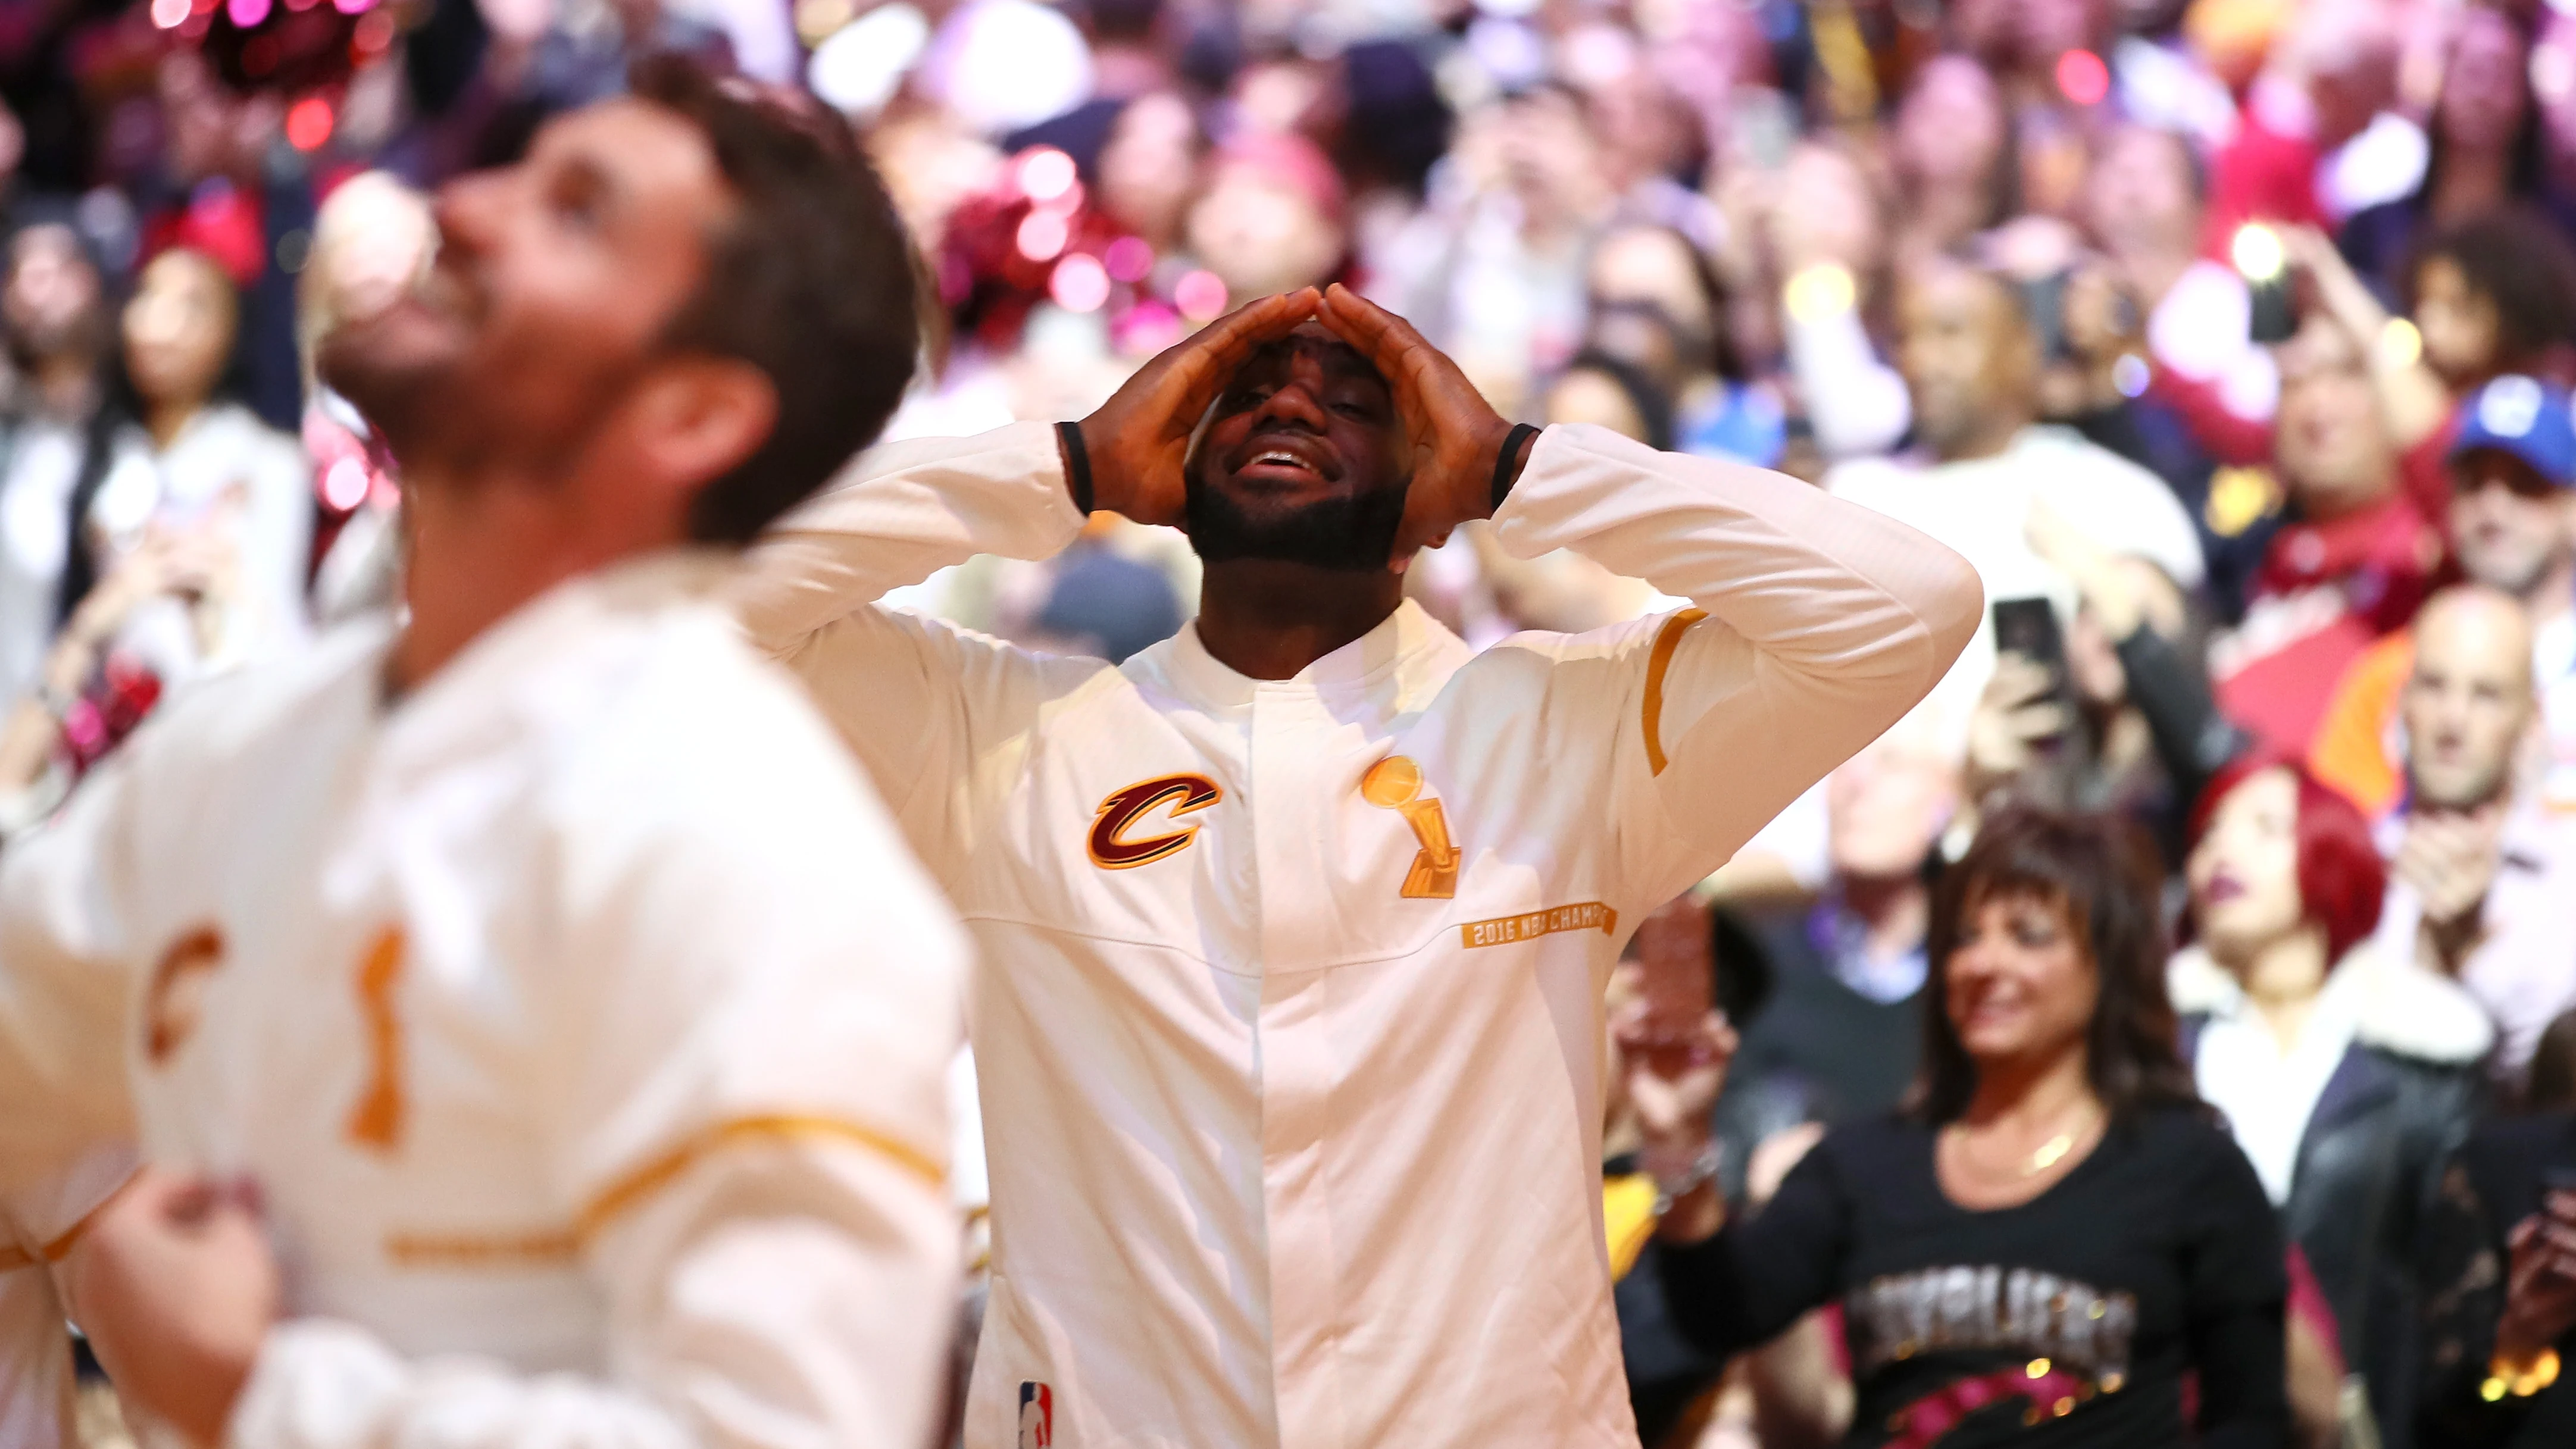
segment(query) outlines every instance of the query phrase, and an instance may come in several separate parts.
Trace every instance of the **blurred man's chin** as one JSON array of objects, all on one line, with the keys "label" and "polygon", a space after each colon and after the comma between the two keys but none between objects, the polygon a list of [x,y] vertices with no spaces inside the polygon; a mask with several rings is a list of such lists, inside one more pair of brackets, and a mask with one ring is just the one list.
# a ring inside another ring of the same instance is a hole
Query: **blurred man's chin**
[{"label": "blurred man's chin", "polygon": [[399,455],[442,415],[453,410],[452,383],[460,372],[454,350],[429,337],[404,335],[405,329],[388,317],[346,326],[324,340],[315,357],[319,378],[356,408]]}]

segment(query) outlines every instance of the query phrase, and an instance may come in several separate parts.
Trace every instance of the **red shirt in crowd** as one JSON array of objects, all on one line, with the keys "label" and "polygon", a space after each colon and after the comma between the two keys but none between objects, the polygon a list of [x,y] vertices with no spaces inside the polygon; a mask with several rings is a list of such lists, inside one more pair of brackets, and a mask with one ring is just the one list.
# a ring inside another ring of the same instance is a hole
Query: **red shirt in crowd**
[{"label": "red shirt in crowd", "polygon": [[2220,709],[2266,745],[2304,758],[2335,684],[2349,665],[2376,639],[2405,625],[2430,590],[2441,556],[2440,535],[2402,491],[2373,506],[2323,523],[2291,523],[2274,536],[2257,577],[2244,623],[2212,644],[2209,661]]}]

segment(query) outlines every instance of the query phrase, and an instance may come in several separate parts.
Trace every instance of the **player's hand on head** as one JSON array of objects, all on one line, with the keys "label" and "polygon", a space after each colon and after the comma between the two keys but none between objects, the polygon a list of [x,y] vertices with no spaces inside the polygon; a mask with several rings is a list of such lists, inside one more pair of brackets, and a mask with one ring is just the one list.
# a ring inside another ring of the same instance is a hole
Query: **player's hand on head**
[{"label": "player's hand on head", "polygon": [[1394,556],[1400,564],[1419,547],[1435,545],[1460,523],[1492,515],[1494,473],[1499,454],[1511,430],[1457,365],[1423,338],[1408,322],[1335,283],[1325,293],[1319,320],[1367,356],[1390,384],[1411,451],[1411,482]]},{"label": "player's hand on head", "polygon": [[218,1445],[280,1303],[280,1277],[255,1207],[244,1190],[147,1167],[89,1219],[60,1269],[70,1309],[123,1398],[200,1445]]},{"label": "player's hand on head", "polygon": [[1092,477],[1094,506],[1147,524],[1179,524],[1185,496],[1184,462],[1194,429],[1222,390],[1258,347],[1283,337],[1316,313],[1320,300],[1313,288],[1253,300],[1152,358],[1080,425]]}]

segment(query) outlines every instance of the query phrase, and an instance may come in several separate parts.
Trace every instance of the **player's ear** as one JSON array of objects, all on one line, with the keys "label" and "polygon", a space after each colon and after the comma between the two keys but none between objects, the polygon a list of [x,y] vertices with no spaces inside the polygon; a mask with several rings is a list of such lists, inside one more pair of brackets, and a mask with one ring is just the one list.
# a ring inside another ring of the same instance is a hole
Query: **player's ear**
[{"label": "player's ear", "polygon": [[738,467],[767,441],[775,425],[779,405],[775,385],[760,369],[741,359],[691,354],[666,361],[646,385],[641,403],[641,443],[665,476],[687,484],[705,483]]}]

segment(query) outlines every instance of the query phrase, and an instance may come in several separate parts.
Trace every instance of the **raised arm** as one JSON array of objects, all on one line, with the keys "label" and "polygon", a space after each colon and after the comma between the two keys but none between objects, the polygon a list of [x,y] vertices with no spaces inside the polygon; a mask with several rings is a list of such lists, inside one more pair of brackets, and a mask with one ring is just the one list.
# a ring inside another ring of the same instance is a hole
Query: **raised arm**
[{"label": "raised arm", "polygon": [[1502,546],[1524,558],[1565,547],[1693,603],[1658,626],[1639,652],[1633,722],[1622,721],[1619,744],[1684,847],[1667,859],[1657,850],[1633,862],[1654,879],[1637,884],[1646,895],[1679,888],[1717,865],[1803,790],[1885,731],[1930,691],[1972,635],[1984,602],[1977,575],[1957,554],[1900,523],[1779,474],[1736,464],[1656,452],[1605,430],[1562,426],[1543,433],[1494,523]]},{"label": "raised arm", "polygon": [[1327,296],[1324,319],[1368,352],[1394,386],[1416,458],[1400,551],[1439,540],[1459,521],[1490,516],[1503,549],[1527,559],[1564,547],[1694,603],[1649,634],[1606,642],[1627,669],[1614,792],[1663,817],[1650,828],[1629,831],[1632,899],[1662,901],[1715,868],[1783,806],[1894,723],[1930,691],[1970,639],[1983,609],[1982,585],[1964,558],[1903,524],[1775,472],[1655,451],[1601,428],[1568,424],[1528,437],[1500,420],[1455,367],[1401,320],[1336,286]]}]

